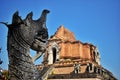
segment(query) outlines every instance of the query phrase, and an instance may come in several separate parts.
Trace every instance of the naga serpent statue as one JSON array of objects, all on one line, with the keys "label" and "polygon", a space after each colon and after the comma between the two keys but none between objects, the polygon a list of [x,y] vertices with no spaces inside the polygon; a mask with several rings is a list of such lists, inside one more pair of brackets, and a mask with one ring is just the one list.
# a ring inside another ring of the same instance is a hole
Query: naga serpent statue
[{"label": "naga serpent statue", "polygon": [[[27,15],[27,16],[23,21],[21,18],[18,13],[18,11],[13,14],[12,24],[8,24],[3,22],[0,22],[4,24],[8,27],[8,37],[7,46],[9,62],[9,80],[41,80],[40,76],[40,72],[35,65],[34,62],[36,59],[36,58],[40,57],[41,54],[44,53],[45,50],[48,37],[48,31],[46,27],[46,21],[47,13],[49,13],[49,10],[43,10],[43,11],[39,19],[35,20],[32,19],[33,14],[32,12]],[[30,49],[37,51],[37,52],[36,56],[32,58],[30,55]]]}]

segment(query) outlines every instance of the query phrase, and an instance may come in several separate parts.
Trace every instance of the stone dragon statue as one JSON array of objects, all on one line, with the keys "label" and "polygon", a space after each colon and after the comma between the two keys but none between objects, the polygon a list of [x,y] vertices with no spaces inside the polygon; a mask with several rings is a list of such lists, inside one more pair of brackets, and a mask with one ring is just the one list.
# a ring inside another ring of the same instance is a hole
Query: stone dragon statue
[{"label": "stone dragon statue", "polygon": [[[21,17],[19,15],[18,11],[13,14],[12,24],[8,24],[3,22],[0,22],[4,24],[8,27],[8,37],[7,46],[9,62],[9,80],[41,80],[40,76],[40,72],[37,68],[34,63],[34,61],[43,54],[45,50],[48,37],[48,31],[46,27],[46,21],[47,13],[49,13],[49,10],[43,10],[43,11],[39,19],[35,20],[32,19],[33,14],[34,13],[30,12],[25,19],[21,19]],[[30,55],[30,49],[37,51],[37,53],[33,59]]]}]

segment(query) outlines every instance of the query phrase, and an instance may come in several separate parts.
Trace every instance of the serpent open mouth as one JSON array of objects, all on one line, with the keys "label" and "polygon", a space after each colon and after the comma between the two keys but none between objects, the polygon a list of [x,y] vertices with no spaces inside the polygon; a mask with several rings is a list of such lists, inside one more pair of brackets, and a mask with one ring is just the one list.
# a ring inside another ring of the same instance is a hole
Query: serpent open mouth
[{"label": "serpent open mouth", "polygon": [[40,37],[36,37],[35,39],[39,40],[41,42],[46,43],[47,39],[43,39]]},{"label": "serpent open mouth", "polygon": [[46,47],[48,38],[48,34],[47,30],[44,30],[44,33],[43,31],[39,31],[34,38],[34,40],[31,47],[33,50],[40,51],[44,51]]}]

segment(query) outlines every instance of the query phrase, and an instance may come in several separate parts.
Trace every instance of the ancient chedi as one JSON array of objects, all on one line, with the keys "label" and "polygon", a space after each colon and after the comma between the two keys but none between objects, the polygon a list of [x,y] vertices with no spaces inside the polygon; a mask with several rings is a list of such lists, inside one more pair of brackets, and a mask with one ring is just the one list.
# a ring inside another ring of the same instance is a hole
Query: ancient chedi
[{"label": "ancient chedi", "polygon": [[[74,34],[63,26],[60,26],[55,34],[49,39],[48,44],[46,50],[46,54],[45,52],[43,63],[44,65],[42,78],[44,79],[53,80],[62,80],[60,79],[68,80],[72,79],[73,80],[107,80],[117,80],[110,71],[107,70],[100,65],[100,55],[98,50],[97,47],[92,44],[86,43],[82,43],[81,41],[77,41],[75,38]],[[37,66],[40,68],[40,65]]]}]

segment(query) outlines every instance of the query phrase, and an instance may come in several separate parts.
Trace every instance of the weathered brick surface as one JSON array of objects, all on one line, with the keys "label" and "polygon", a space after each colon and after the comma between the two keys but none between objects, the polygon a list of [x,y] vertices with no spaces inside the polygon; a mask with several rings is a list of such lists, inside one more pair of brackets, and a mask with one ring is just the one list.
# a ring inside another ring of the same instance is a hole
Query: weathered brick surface
[{"label": "weathered brick surface", "polygon": [[75,67],[63,67],[59,68],[54,68],[53,73],[54,74],[69,74],[73,72],[74,68]]},{"label": "weathered brick surface", "polygon": [[60,28],[58,28],[58,29],[54,36],[52,37],[54,38],[58,38],[66,41],[70,40],[68,41],[76,41],[75,37],[73,33],[73,32],[70,31],[65,28],[63,27],[65,26],[60,26]]},{"label": "weathered brick surface", "polygon": [[91,51],[91,47],[95,48],[96,47],[92,45],[87,43],[83,43],[79,41],[76,40],[74,34],[65,28],[63,27],[65,26],[60,26],[62,27],[58,28],[57,32],[54,34],[52,38],[49,39],[52,40],[53,40],[57,42],[56,40],[59,39],[61,40],[60,43],[58,43],[61,48],[60,54],[60,58],[63,59],[65,58],[66,60],[66,58],[77,59],[79,58],[86,59],[94,60],[94,55],[92,49]]}]

